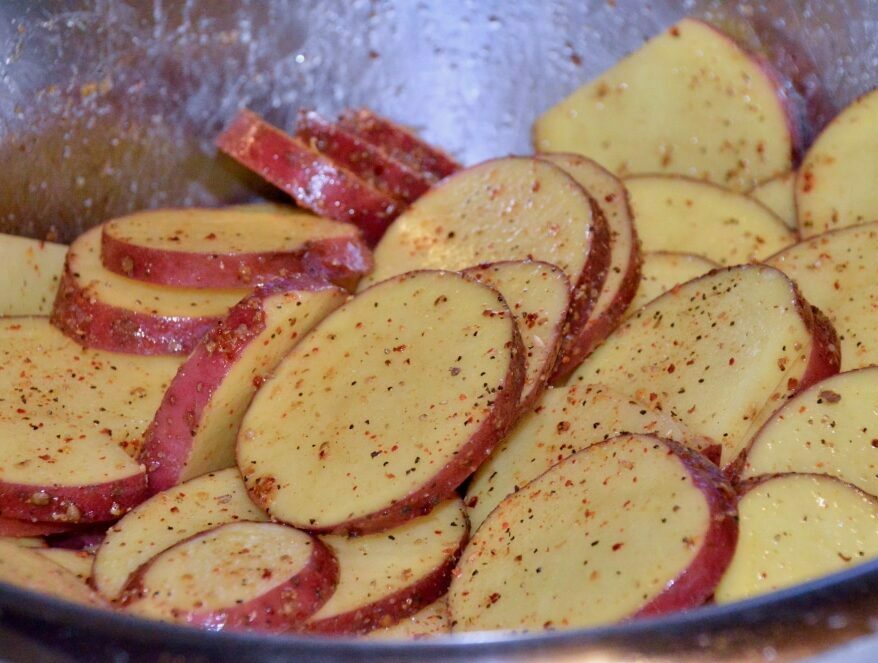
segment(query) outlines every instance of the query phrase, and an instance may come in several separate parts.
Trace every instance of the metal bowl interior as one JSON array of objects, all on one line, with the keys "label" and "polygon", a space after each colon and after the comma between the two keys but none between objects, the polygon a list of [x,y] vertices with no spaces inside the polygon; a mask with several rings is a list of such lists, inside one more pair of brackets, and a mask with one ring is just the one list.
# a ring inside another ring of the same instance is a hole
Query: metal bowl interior
[{"label": "metal bowl interior", "polygon": [[[0,231],[66,240],[109,217],[144,207],[219,204],[275,194],[213,151],[212,139],[239,107],[248,106],[282,126],[291,126],[298,107],[307,106],[331,114],[347,106],[366,105],[414,127],[467,163],[502,154],[530,152],[530,123],[542,111],[676,19],[688,14],[707,18],[773,62],[784,76],[786,88],[810,137],[843,106],[878,82],[878,0],[773,0],[769,3],[655,0],[649,3],[606,0],[453,3],[406,0],[250,0],[70,0],[9,0],[0,5],[0,34],[5,51],[0,65],[0,157],[9,167],[0,180]],[[153,660],[161,654],[195,660],[272,660],[295,655],[297,660],[484,660],[509,659],[608,660],[628,656],[700,660],[707,656],[738,661],[796,657],[871,631],[878,621],[878,561],[828,578],[746,602],[605,628],[534,636],[474,635],[427,643],[388,644],[200,632],[93,611],[0,585],[0,652],[16,660]]]}]

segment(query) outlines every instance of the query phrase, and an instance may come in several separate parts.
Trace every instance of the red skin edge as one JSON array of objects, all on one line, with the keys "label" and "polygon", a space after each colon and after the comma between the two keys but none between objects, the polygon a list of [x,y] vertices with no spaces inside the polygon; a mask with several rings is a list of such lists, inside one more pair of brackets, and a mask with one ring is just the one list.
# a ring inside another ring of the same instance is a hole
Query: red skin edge
[{"label": "red skin edge", "polygon": [[226,154],[288,194],[300,205],[328,218],[352,223],[361,229],[367,242],[374,247],[389,224],[403,210],[397,202],[374,188],[355,174],[312,149],[302,141],[274,127],[249,110],[240,111],[232,123],[216,140],[217,147]]},{"label": "red skin edge", "polygon": [[[4,482],[0,482],[0,511],[3,517],[24,520],[32,520],[47,523],[67,523],[72,524],[114,521],[146,499],[146,475],[142,472],[113,481],[89,485],[67,486],[39,486]],[[33,504],[32,497],[38,493],[47,495],[46,504]]]},{"label": "red skin edge", "polygon": [[341,117],[339,122],[340,126],[352,132],[383,150],[390,156],[404,163],[427,178],[437,181],[459,170],[461,166],[458,162],[441,150],[425,142],[412,132],[386,118],[378,115],[368,109],[348,109]]},{"label": "red skin edge", "polygon": [[353,289],[361,277],[372,270],[372,254],[360,236],[329,238],[306,242],[295,249],[284,252],[226,254],[186,251],[174,251],[134,244],[120,239],[108,233],[106,227],[102,233],[101,258],[103,266],[108,270],[124,276],[146,282],[179,287],[206,288],[239,288],[261,283],[273,278],[282,278],[302,274],[324,279],[348,289]]},{"label": "red skin edge", "polygon": [[412,203],[430,188],[431,180],[380,149],[376,146],[337,124],[333,124],[312,111],[300,111],[298,120],[296,136],[312,148],[353,172],[379,190],[406,204]]},{"label": "red skin edge", "polygon": [[699,551],[687,568],[667,585],[662,592],[628,619],[634,619],[657,616],[700,606],[710,597],[733,557],[738,537],[737,496],[733,488],[718,468],[702,455],[670,440],[656,438],[681,460],[690,473],[693,483],[704,495],[709,505],[710,523]]},{"label": "red skin edge", "polygon": [[69,531],[70,527],[66,525],[61,524],[26,521],[4,517],[0,517],[0,537],[10,537],[14,538],[25,537],[35,537],[56,534],[60,534]]},{"label": "red skin edge", "polygon": [[82,345],[115,352],[142,355],[188,354],[199,340],[216,323],[217,317],[179,317],[155,315],[132,311],[103,303],[90,295],[88,288],[81,287],[68,265],[62,275],[51,317],[52,324]]},{"label": "red skin edge", "polygon": [[[297,574],[266,593],[247,602],[206,613],[193,611],[179,616],[188,624],[212,631],[235,630],[252,630],[268,632],[282,632],[297,630],[306,619],[322,607],[332,594],[338,582],[339,572],[338,562],[330,549],[317,538],[313,536],[311,557],[305,567]],[[157,556],[138,569],[130,578],[120,600],[124,606],[138,601],[144,590],[142,585],[143,577]],[[197,534],[177,544],[182,545],[213,530]]]},{"label": "red skin edge", "polygon": [[453,571],[466,545],[469,533],[468,529],[453,554],[446,558],[441,565],[427,575],[407,586],[364,606],[342,614],[306,624],[304,631],[329,635],[362,635],[377,629],[391,626],[412,615],[434,602],[446,593],[451,582]]},{"label": "red skin edge", "polygon": [[274,295],[292,291],[315,290],[333,287],[304,277],[275,282],[254,292],[232,308],[227,317],[219,321],[199,342],[188,359],[181,366],[168,388],[153,420],[146,432],[139,461],[146,467],[149,496],[177,485],[188,460],[194,439],[205,408],[230,371],[255,338],[265,330],[265,300]]}]

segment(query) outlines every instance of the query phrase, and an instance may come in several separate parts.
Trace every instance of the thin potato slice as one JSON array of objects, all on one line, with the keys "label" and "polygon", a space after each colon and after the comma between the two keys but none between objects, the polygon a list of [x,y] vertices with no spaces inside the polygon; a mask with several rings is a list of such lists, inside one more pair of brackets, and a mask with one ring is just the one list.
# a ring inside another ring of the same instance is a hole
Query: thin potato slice
[{"label": "thin potato slice", "polygon": [[39,554],[69,571],[82,581],[87,582],[91,574],[94,559],[94,555],[88,552],[59,548],[43,548],[38,550]]},{"label": "thin potato slice", "polygon": [[516,417],[524,378],[524,351],[512,316],[503,298],[495,291],[452,272],[413,272],[381,283],[365,291],[331,314],[288,354],[254,398],[241,426],[237,450],[238,464],[252,498],[275,519],[310,531],[364,533],[389,528],[427,511],[449,495],[488,455]]},{"label": "thin potato slice", "polygon": [[698,254],[725,266],[757,261],[767,257],[796,242],[796,236],[771,210],[748,196],[708,183],[676,176],[636,176],[625,180],[634,214],[637,231],[645,251],[679,251]]},{"label": "thin potato slice", "polygon": [[721,467],[729,467],[758,428],[790,395],[838,371],[837,341],[830,324],[807,305],[789,279],[775,269],[762,266],[743,266],[720,270],[684,284],[652,301],[633,315],[590,356],[571,378],[572,382],[602,383],[674,415],[695,433],[722,443]]},{"label": "thin potato slice", "polygon": [[769,592],[800,583],[865,562],[878,556],[878,499],[832,477],[820,475],[789,474],[755,480],[744,487],[738,503],[739,531],[738,545],[733,558],[715,593],[716,603],[726,603]]},{"label": "thin potato slice", "polygon": [[557,387],[547,392],[536,407],[524,417],[477,471],[468,486],[466,500],[471,526],[476,530],[493,509],[508,495],[518,490],[560,461],[574,453],[595,444],[624,433],[649,434],[674,440],[708,455],[716,455],[719,449],[712,440],[694,435],[671,415],[650,407],[603,385],[591,384],[574,384],[567,387]]},{"label": "thin potato slice", "polygon": [[862,287],[848,294],[847,299],[840,302],[834,307],[833,315],[834,323],[839,333],[839,339],[842,358],[841,369],[847,371],[878,364],[878,311],[878,282]]},{"label": "thin potato slice", "polygon": [[629,311],[633,313],[660,295],[673,289],[677,286],[707,273],[714,269],[719,268],[719,264],[702,256],[693,254],[672,252],[648,252],[643,254],[642,274],[636,295],[631,303]]},{"label": "thin potato slice", "polygon": [[108,530],[105,540],[96,554],[93,576],[94,586],[106,599],[115,600],[119,598],[131,574],[159,553],[196,534],[229,522],[267,520],[267,516],[250,501],[237,468],[229,469],[202,476],[155,495],[134,509]]},{"label": "thin potato slice", "polygon": [[797,216],[795,198],[795,189],[796,171],[791,171],[774,177],[756,186],[749,192],[750,196],[770,209],[782,220],[789,229],[798,232]]},{"label": "thin potato slice", "polygon": [[24,538],[41,537],[47,535],[64,533],[70,530],[73,526],[68,524],[60,523],[46,523],[8,518],[0,516],[0,537],[7,538]]},{"label": "thin potato slice", "polygon": [[397,624],[372,631],[364,637],[370,640],[418,640],[451,633],[447,598],[443,597],[412,615],[404,619]]},{"label": "thin potato slice", "polygon": [[519,491],[505,498],[475,533],[456,568],[449,594],[453,632],[496,629],[523,631],[576,628],[606,624],[630,617],[656,615],[700,605],[713,591],[733,554],[737,533],[734,493],[718,469],[703,457],[674,442],[647,435],[627,435],[611,439],[568,457]]},{"label": "thin potato slice", "polygon": [[746,479],[762,475],[786,473],[820,473],[834,476],[878,497],[878,411],[875,406],[878,401],[878,366],[835,375],[812,386],[789,401],[769,419],[750,444],[740,477]]},{"label": "thin potato slice", "polygon": [[213,630],[231,630],[287,631],[298,627],[325,603],[332,593],[338,580],[338,563],[328,547],[311,535],[287,526],[261,522],[241,522],[224,524],[179,543],[159,554],[133,574],[121,599],[126,611],[139,616],[194,625]]},{"label": "thin potato slice", "polygon": [[0,316],[41,315],[48,315],[51,311],[62,272],[67,249],[64,245],[0,233],[0,283],[4,284],[0,292]]},{"label": "thin potato slice", "polygon": [[766,65],[739,48],[732,39],[705,23],[687,17],[545,112],[534,125],[534,144],[538,152],[575,152],[591,157],[619,176],[643,173],[671,173],[706,179],[743,192],[771,176],[790,170],[797,141],[787,101]]},{"label": "thin potato slice", "polygon": [[438,506],[429,514],[409,521],[388,531],[358,537],[326,536],[321,539],[334,551],[339,563],[340,575],[336,591],[323,607],[309,620],[305,630],[328,634],[361,634],[392,625],[417,613],[446,593],[454,566],[467,539],[469,527],[460,499],[452,499]]}]

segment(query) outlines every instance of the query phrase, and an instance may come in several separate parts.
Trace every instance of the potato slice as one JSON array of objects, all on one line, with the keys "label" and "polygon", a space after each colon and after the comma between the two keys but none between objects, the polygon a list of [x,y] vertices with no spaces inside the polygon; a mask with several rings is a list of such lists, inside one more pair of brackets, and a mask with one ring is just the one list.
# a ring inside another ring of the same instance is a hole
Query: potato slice
[{"label": "potato slice", "polygon": [[442,179],[460,169],[460,164],[441,150],[425,142],[409,130],[365,108],[347,110],[342,114],[339,125],[383,150],[390,156],[409,166],[413,170],[434,181]]},{"label": "potato slice", "polygon": [[520,400],[522,409],[529,407],[541,394],[548,378],[552,372],[557,358],[571,297],[570,282],[559,268],[544,262],[522,261],[508,261],[483,265],[465,270],[464,275],[497,290],[504,298],[513,314],[525,351],[525,381]]},{"label": "potato slice", "polygon": [[60,244],[0,233],[0,282],[4,283],[0,295],[0,316],[47,315],[51,312],[63,268],[67,247]]},{"label": "potato slice", "polygon": [[235,206],[218,209],[195,209],[147,210],[104,223],[101,239],[101,257],[103,266],[113,272],[142,281],[179,287],[241,288],[264,282],[268,279],[304,274],[327,279],[344,287],[354,288],[363,274],[371,270],[371,254],[354,225],[327,220],[288,206],[264,204]]},{"label": "potato slice", "polygon": [[225,523],[240,521],[254,521],[267,520],[267,516],[250,501],[237,468],[229,469],[205,475],[153,496],[130,512],[107,531],[106,538],[96,554],[93,576],[94,587],[109,600],[118,599],[131,574],[161,552],[194,535]]},{"label": "potato slice", "polygon": [[708,183],[676,176],[638,176],[625,179],[625,185],[629,193],[638,233],[645,251],[680,251],[701,255],[722,265],[731,265],[757,261],[767,257],[796,242],[796,236],[771,210],[748,196]]},{"label": "potato slice", "polygon": [[749,192],[750,196],[770,209],[782,220],[789,229],[798,232],[798,228],[795,198],[795,187],[796,171],[792,171],[775,176],[756,186]]},{"label": "potato slice", "polygon": [[477,471],[468,486],[466,500],[471,526],[476,530],[493,509],[508,495],[517,491],[561,460],[578,451],[623,433],[651,434],[674,440],[708,455],[718,456],[719,449],[713,441],[693,434],[670,414],[656,410],[606,386],[595,384],[575,384],[567,387],[557,387],[547,392],[536,407],[524,417]]},{"label": "potato slice", "polygon": [[565,170],[591,195],[601,209],[608,227],[610,244],[610,265],[603,285],[586,322],[577,333],[569,333],[565,338],[559,361],[551,380],[555,384],[563,382],[581,362],[618,324],[636,293],[640,279],[641,252],[628,199],[628,194],[622,182],[593,161],[582,156],[573,154],[556,153],[541,155],[541,159],[546,160]]},{"label": "potato slice", "polygon": [[409,521],[388,531],[359,537],[326,536],[321,539],[334,551],[339,563],[340,579],[335,592],[321,609],[313,615],[306,626],[307,631],[329,634],[360,634],[392,625],[413,615],[434,602],[447,591],[453,568],[467,539],[469,528],[461,500],[454,498],[438,506],[429,514]]},{"label": "potato slice", "polygon": [[418,640],[451,633],[447,598],[443,597],[409,617],[392,626],[382,628],[369,632],[364,638],[371,640]]},{"label": "potato slice", "polygon": [[105,608],[109,607],[98,594],[72,572],[43,556],[39,550],[25,548],[7,541],[0,541],[0,581],[26,589],[92,607]]},{"label": "potato slice", "polygon": [[332,160],[311,149],[306,143],[276,128],[251,111],[243,109],[216,140],[218,149],[292,197],[297,204],[328,218],[352,223],[361,229],[366,240],[372,244],[378,241],[389,223],[403,207],[396,201]]},{"label": "potato slice", "polygon": [[571,456],[502,501],[475,533],[455,570],[448,598],[454,632],[495,629],[523,631],[566,629],[612,623],[625,618],[656,615],[701,605],[712,593],[733,554],[737,532],[733,490],[716,467],[701,456],[672,441],[646,435],[625,435],[597,444]]},{"label": "potato slice", "polygon": [[304,342],[294,347],[255,396],[241,426],[236,456],[251,497],[276,520],[316,532],[371,532],[392,527],[429,510],[446,497],[484,460],[517,416],[524,377],[524,350],[514,321],[503,298],[495,291],[452,272],[424,271],[393,278],[364,291],[322,321]]},{"label": "potato slice", "polygon": [[155,493],[199,475],[235,465],[235,444],[241,421],[254,393],[280,361],[319,321],[345,301],[346,293],[338,288],[314,282],[305,277],[272,283],[260,289],[237,305],[199,343],[173,379],[146,434],[140,460],[146,466],[150,493]]},{"label": "potato slice", "polygon": [[787,101],[765,63],[748,54],[723,33],[702,22],[687,17],[545,112],[534,124],[534,144],[537,152],[574,152],[589,156],[619,176],[643,173],[681,174],[715,182],[743,192],[771,176],[790,170],[798,140]]},{"label": "potato slice", "polygon": [[771,417],[755,437],[747,451],[740,477],[745,480],[762,475],[789,473],[821,473],[834,476],[878,497],[878,412],[874,406],[878,401],[878,366],[835,375],[812,386],[789,401]]},{"label": "potato slice", "polygon": [[231,630],[288,631],[297,627],[324,604],[333,592],[338,580],[338,564],[331,550],[317,538],[299,530],[279,524],[260,522],[240,522],[224,524],[179,543],[159,554],[133,574],[123,594],[122,601],[126,611],[139,616],[194,625],[213,630]]},{"label": "potato slice", "polygon": [[20,547],[37,550],[47,549],[47,544],[44,538],[37,537],[0,537],[0,541],[6,541]]},{"label": "potato slice", "polygon": [[7,538],[26,538],[41,537],[46,535],[64,533],[71,529],[72,525],[61,523],[47,523],[13,519],[0,516],[0,537]]},{"label": "potato slice", "polygon": [[727,603],[794,585],[865,562],[878,556],[878,499],[834,478],[822,475],[791,474],[759,479],[745,485],[738,503],[739,531],[738,545],[733,558],[715,593],[716,603]]},{"label": "potato slice", "polygon": [[823,130],[810,147],[803,160],[796,179],[795,191],[799,228],[802,237],[807,238],[838,228],[875,221],[878,217],[878,209],[873,186],[876,170],[870,155],[878,148],[878,91],[873,90],[856,100],[835,117]]},{"label": "potato slice", "polygon": [[71,572],[81,581],[87,582],[91,574],[94,559],[94,555],[88,552],[59,548],[44,548],[38,550],[39,554]]},{"label": "potato slice", "polygon": [[95,522],[116,519],[144,499],[146,486],[143,468],[134,460],[141,436],[180,361],[171,357],[138,357],[82,348],[53,327],[46,318],[9,318],[0,320],[0,392],[4,397],[4,407],[0,408],[0,514],[8,518],[66,523]]},{"label": "potato slice", "polygon": [[878,252],[878,223],[869,223],[826,233],[803,241],[767,259],[765,263],[782,271],[795,281],[805,298],[826,313],[836,328],[842,343],[841,369],[846,371],[872,364],[876,351],[870,348],[878,344],[873,339],[876,333],[870,316],[878,299],[878,262],[874,259]]},{"label": "potato slice", "polygon": [[52,322],[67,335],[88,347],[133,354],[187,354],[197,342],[228,309],[249,293],[248,289],[187,289],[145,283],[116,274],[103,267],[100,256],[102,228],[98,226],[80,235],[70,247],[52,315]]},{"label": "potato slice", "polygon": [[586,383],[600,382],[674,415],[692,431],[722,443],[721,467],[729,467],[761,424],[792,394],[838,371],[838,352],[833,330],[824,317],[815,314],[788,279],[775,269],[762,266],[741,266],[717,271],[682,285],[652,301],[628,319],[583,364],[570,380]]},{"label": "potato slice", "polygon": [[633,313],[660,295],[683,283],[703,275],[721,266],[719,264],[702,256],[686,253],[660,251],[644,253],[643,258],[641,277],[637,292],[629,308],[629,312]]}]

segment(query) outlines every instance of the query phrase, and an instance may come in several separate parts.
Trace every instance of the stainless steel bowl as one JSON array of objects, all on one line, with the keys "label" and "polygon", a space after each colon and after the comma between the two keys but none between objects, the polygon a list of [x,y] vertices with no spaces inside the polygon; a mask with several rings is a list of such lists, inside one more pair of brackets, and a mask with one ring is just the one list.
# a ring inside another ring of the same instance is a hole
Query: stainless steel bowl
[{"label": "stainless steel bowl", "polygon": [[[0,179],[0,231],[64,240],[114,215],[141,208],[170,205],[211,205],[275,194],[214,152],[211,140],[239,107],[249,106],[282,126],[291,126],[300,105],[332,113],[346,106],[366,105],[412,126],[468,163],[501,154],[529,152],[529,126],[538,113],[676,19],[688,13],[708,18],[779,66],[809,137],[850,100],[878,83],[878,0],[770,0],[766,3],[653,0],[551,0],[524,2],[493,0],[300,0],[7,0],[0,4],[0,160],[7,165]],[[295,660],[299,661],[524,660],[784,660],[818,652],[878,628],[878,561],[813,583],[738,604],[592,630],[529,636],[475,635],[432,642],[389,644],[201,632],[94,611],[0,585],[0,657],[17,660]],[[864,660],[878,659],[878,646],[869,641]]]}]

